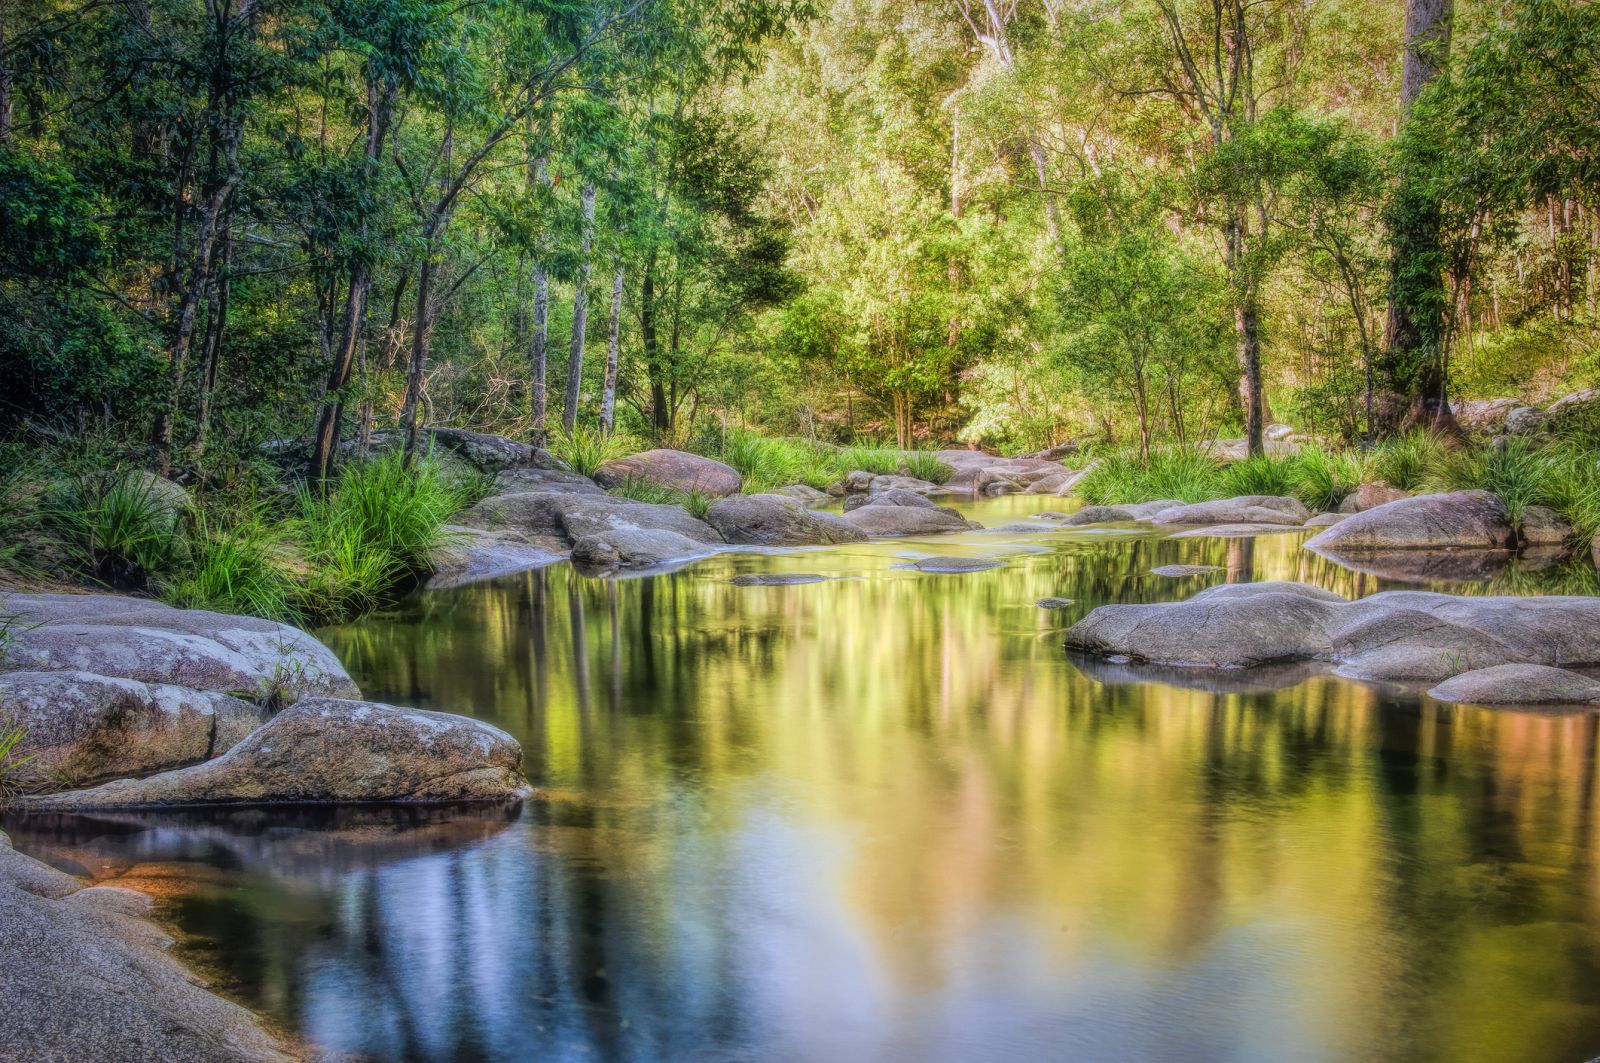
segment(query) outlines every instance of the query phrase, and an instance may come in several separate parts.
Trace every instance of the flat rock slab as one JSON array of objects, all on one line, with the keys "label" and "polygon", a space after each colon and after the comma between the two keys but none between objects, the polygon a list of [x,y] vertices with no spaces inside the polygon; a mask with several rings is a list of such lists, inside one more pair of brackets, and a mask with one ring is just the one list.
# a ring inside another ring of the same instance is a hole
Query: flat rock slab
[{"label": "flat rock slab", "polygon": [[1191,668],[1236,668],[1301,661],[1335,663],[1340,674],[1368,680],[1438,682],[1460,673],[1505,664],[1541,664],[1556,667],[1590,667],[1600,663],[1600,597],[1464,597],[1417,591],[1388,591],[1351,602],[1322,589],[1298,583],[1267,582],[1214,586],[1182,602],[1101,606],[1067,632],[1067,648],[1099,657]]},{"label": "flat rock slab", "polygon": [[525,492],[570,493],[574,494],[603,495],[605,491],[591,478],[565,470],[535,468],[513,468],[499,473],[494,482],[491,495]]},{"label": "flat rock slab", "polygon": [[291,1063],[296,1057],[275,1041],[244,1008],[207,991],[170,955],[171,938],[143,917],[149,899],[128,890],[106,887],[83,888],[78,880],[14,851],[5,835],[0,836],[0,985],[6,1004],[0,1011],[0,1052],[7,1059],[35,1061],[117,1061],[121,1063]]},{"label": "flat rock slab", "polygon": [[603,463],[596,471],[594,479],[604,487],[619,487],[635,479],[687,492],[695,492],[720,497],[736,494],[742,489],[742,478],[738,471],[721,462],[687,452],[667,449],[654,449]]},{"label": "flat rock slab", "polygon": [[934,574],[956,574],[978,572],[1003,567],[1006,562],[997,558],[940,557],[919,558],[908,566],[920,572]]},{"label": "flat rock slab", "polygon": [[842,519],[870,537],[908,537],[975,530],[982,527],[969,521],[954,510],[939,508],[923,508],[900,505],[880,505],[873,502],[845,514]]},{"label": "flat rock slab", "polygon": [[1284,496],[1257,496],[1236,497],[1186,505],[1180,505],[1159,511],[1153,517],[1154,522],[1160,524],[1273,524],[1303,527],[1311,515],[1307,508],[1295,498]]},{"label": "flat rock slab", "polygon": [[864,541],[867,534],[837,515],[815,512],[798,500],[777,494],[757,494],[727,497],[711,504],[706,513],[706,521],[730,543],[745,545],[791,546],[837,544]]},{"label": "flat rock slab", "polygon": [[829,577],[820,574],[806,573],[751,573],[736,576],[730,579],[729,583],[736,586],[785,586],[809,584],[827,581]]},{"label": "flat rock slab", "polygon": [[1405,497],[1356,514],[1318,534],[1306,544],[1309,549],[1332,556],[1350,555],[1411,549],[1511,549],[1517,542],[1506,506],[1495,496],[1483,490]]},{"label": "flat rock slab", "polygon": [[708,556],[715,551],[715,547],[669,530],[655,529],[619,529],[598,532],[579,538],[573,545],[571,556],[573,563],[600,569],[654,567]]},{"label": "flat rock slab", "polygon": [[476,720],[450,714],[342,699],[307,698],[287,708],[220,757],[193,766],[140,779],[123,779],[89,789],[25,798],[22,807],[48,811],[200,805],[247,805],[385,802],[472,802],[516,800],[527,796],[520,745],[505,732]]},{"label": "flat rock slab", "polygon": [[356,697],[360,692],[332,651],[307,633],[284,624],[203,610],[186,610],[117,595],[34,595],[6,594],[3,608],[18,618],[4,664],[8,669],[37,671],[74,671],[240,696],[251,699],[273,696],[289,701],[308,696]]},{"label": "flat rock slab", "polygon": [[516,536],[460,526],[446,526],[447,541],[434,551],[430,559],[432,572],[426,583],[427,589],[446,589],[548,565],[567,558],[567,552],[549,545],[532,544]]},{"label": "flat rock slab", "polygon": [[1174,564],[1156,567],[1151,570],[1152,574],[1167,577],[1186,577],[1207,574],[1223,570],[1220,566],[1204,565]]},{"label": "flat rock slab", "polygon": [[537,492],[513,493],[486,498],[460,516],[462,525],[514,536],[533,543],[546,542],[568,546],[588,535],[627,530],[666,530],[704,543],[721,544],[725,541],[719,532],[678,506],[639,502],[607,495]]},{"label": "flat rock slab", "polygon": [[1448,679],[1429,691],[1429,696],[1443,702],[1494,705],[1600,705],[1600,680],[1574,671],[1535,664],[1507,664],[1465,672]]}]

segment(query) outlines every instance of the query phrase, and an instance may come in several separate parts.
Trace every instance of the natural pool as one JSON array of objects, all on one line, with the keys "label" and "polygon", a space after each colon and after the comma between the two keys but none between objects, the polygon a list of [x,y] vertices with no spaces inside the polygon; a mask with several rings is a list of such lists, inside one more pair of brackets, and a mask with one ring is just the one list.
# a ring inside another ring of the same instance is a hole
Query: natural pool
[{"label": "natural pool", "polygon": [[[18,846],[73,870],[154,889],[187,939],[186,954],[278,1024],[320,1046],[378,1060],[1144,1061],[1410,1060],[1576,1062],[1600,1054],[1600,842],[1595,836],[1597,717],[1460,709],[1319,674],[1241,675],[1238,683],[1173,685],[1066,658],[1060,633],[1094,604],[1181,598],[1221,580],[1303,579],[1355,596],[1388,586],[1301,551],[1302,534],[1175,541],[1130,528],[971,535],[790,552],[721,555],[666,575],[612,581],[578,576],[565,565],[417,598],[395,612],[321,632],[371,698],[480,716],[520,738],[538,797],[519,810],[252,812],[11,819]],[[1003,568],[935,576],[897,567],[916,552],[1006,556]],[[987,526],[1004,525],[1061,500],[1010,497],[964,507]],[[813,572],[837,578],[798,586],[736,587],[729,578],[751,572]],[[1493,586],[1524,594],[1563,578],[1515,571]],[[1149,574],[1169,563],[1217,565],[1217,572],[1177,579]],[[1075,600],[1059,611],[1035,606],[1046,595]]]}]

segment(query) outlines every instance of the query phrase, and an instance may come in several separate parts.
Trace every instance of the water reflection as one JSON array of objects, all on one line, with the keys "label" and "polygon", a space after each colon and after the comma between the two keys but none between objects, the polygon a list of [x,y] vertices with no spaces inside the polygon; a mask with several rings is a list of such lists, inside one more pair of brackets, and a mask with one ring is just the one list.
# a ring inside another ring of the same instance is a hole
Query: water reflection
[{"label": "water reflection", "polygon": [[[906,544],[719,557],[667,576],[618,582],[581,578],[563,566],[429,596],[392,615],[324,633],[373,698],[477,714],[520,737],[541,796],[518,813],[344,813],[335,821],[256,814],[13,821],[17,843],[98,876],[166,877],[177,920],[250,1001],[324,1046],[394,1060],[1579,1060],[1600,1053],[1600,923],[1593,856],[1595,719],[1450,708],[1309,672],[1197,689],[1065,658],[1059,632],[1096,603],[1181,598],[1220,580],[1306,579],[1354,596],[1385,585],[1300,550],[1302,536],[1176,541],[1106,533],[964,536],[917,545],[928,552],[1006,555],[1002,569],[933,576],[899,568]],[[730,585],[736,573],[820,572],[828,582],[772,587]],[[1002,500],[978,515],[990,525],[1019,517],[1034,500]],[[1150,576],[1153,566],[1215,564],[1221,571],[1177,579]],[[1062,611],[1034,607],[1045,595],[1075,599]]]}]

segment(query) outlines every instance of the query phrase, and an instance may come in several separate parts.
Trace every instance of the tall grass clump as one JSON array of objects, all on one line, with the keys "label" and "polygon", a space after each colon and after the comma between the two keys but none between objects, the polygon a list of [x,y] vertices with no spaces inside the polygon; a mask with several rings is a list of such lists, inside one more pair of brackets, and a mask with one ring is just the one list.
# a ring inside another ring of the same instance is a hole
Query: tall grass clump
[{"label": "tall grass clump", "polygon": [[183,503],[168,492],[159,478],[137,471],[110,470],[64,481],[49,511],[71,560],[86,576],[120,590],[158,590],[164,587],[185,558],[185,540],[179,524]]},{"label": "tall grass clump", "polygon": [[1257,454],[1233,463],[1222,470],[1220,480],[1223,491],[1230,496],[1251,495],[1284,496],[1292,493],[1298,482],[1298,471],[1293,459],[1265,454]]},{"label": "tall grass clump", "polygon": [[19,770],[34,759],[32,755],[20,753],[20,745],[27,737],[28,729],[8,711],[0,709],[0,810],[4,809],[21,790],[18,780]]},{"label": "tall grass clump", "polygon": [[269,524],[259,513],[252,513],[231,526],[198,510],[192,514],[188,539],[189,562],[183,576],[176,581],[166,596],[168,603],[182,607],[251,615],[283,621],[296,617],[297,588],[284,562],[285,542],[281,529]]},{"label": "tall grass clump", "polygon": [[371,462],[347,467],[334,487],[321,493],[304,486],[299,497],[306,560],[311,569],[307,582],[307,606],[312,613],[329,618],[347,617],[380,605],[398,582],[427,570],[430,554],[447,540],[442,526],[463,500],[459,490],[446,482],[437,463],[425,458],[406,468],[398,452]]},{"label": "tall grass clump", "polygon": [[1578,542],[1591,543],[1600,532],[1600,449],[1573,452],[1553,458],[1552,472],[1536,502],[1553,509],[1574,525]]},{"label": "tall grass clump", "polygon": [[844,448],[840,455],[840,463],[846,472],[860,470],[879,475],[890,475],[897,474],[901,467],[901,453],[891,448],[858,446]]},{"label": "tall grass clump", "polygon": [[575,473],[592,477],[597,469],[606,462],[633,452],[632,440],[622,435],[609,435],[596,428],[578,425],[570,431],[560,430],[549,442],[548,448],[553,455],[563,462]]},{"label": "tall grass clump", "polygon": [[36,449],[26,449],[19,444],[0,445],[0,573],[14,578],[30,576],[41,568],[44,560],[59,546],[50,526],[47,497],[50,478],[46,461]]},{"label": "tall grass clump", "polygon": [[721,460],[739,472],[746,492],[760,492],[795,482],[802,464],[794,446],[785,440],[771,439],[743,430],[734,430],[727,435],[722,448]]},{"label": "tall grass clump", "polygon": [[1173,499],[1184,502],[1197,502],[1224,496],[1225,490],[1222,469],[1204,453],[1192,448],[1173,448],[1164,450],[1152,451],[1148,460],[1142,460],[1136,452],[1126,451],[1105,455],[1079,484],[1078,491],[1090,504],[1104,505],[1127,504],[1165,499]]},{"label": "tall grass clump", "polygon": [[1294,458],[1294,482],[1292,493],[1311,510],[1333,511],[1363,483],[1364,463],[1359,456],[1349,452],[1330,453],[1318,446],[1304,446]]},{"label": "tall grass clump", "polygon": [[1522,439],[1510,439],[1501,444],[1470,450],[1465,449],[1441,453],[1435,460],[1429,482],[1433,486],[1447,490],[1484,490],[1497,495],[1505,504],[1514,526],[1520,528],[1526,508],[1546,496],[1560,470],[1557,460],[1550,454]]},{"label": "tall grass clump", "polygon": [[901,464],[907,475],[936,484],[942,484],[948,481],[954,473],[954,469],[949,465],[939,460],[934,453],[922,451],[910,451],[903,456]]},{"label": "tall grass clump", "polygon": [[1422,431],[1414,431],[1385,441],[1368,453],[1368,466],[1375,477],[1392,487],[1413,492],[1426,483],[1447,451],[1444,441],[1436,435]]}]

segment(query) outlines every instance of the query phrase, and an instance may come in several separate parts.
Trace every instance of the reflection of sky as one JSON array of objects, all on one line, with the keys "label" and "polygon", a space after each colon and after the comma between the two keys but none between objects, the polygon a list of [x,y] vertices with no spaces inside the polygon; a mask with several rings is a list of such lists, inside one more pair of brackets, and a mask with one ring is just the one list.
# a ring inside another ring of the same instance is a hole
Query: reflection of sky
[{"label": "reflection of sky", "polygon": [[[1000,1061],[1575,1060],[1600,1053],[1600,912],[1595,905],[1595,719],[1456,709],[1319,675],[1192,687],[1110,667],[1080,671],[1061,651],[1063,628],[1101,601],[1177,599],[1222,580],[1303,579],[1355,596],[1384,585],[1303,551],[1295,534],[1240,541],[1062,533],[974,535],[777,554],[724,555],[657,579],[578,579],[565,566],[438,594],[327,636],[372,698],[478,714],[517,735],[540,795],[514,819],[376,811],[340,830],[258,816],[231,823],[144,821],[98,837],[88,826],[14,836],[87,865],[172,862],[210,867],[174,912],[259,1005],[324,1046],[392,1060]],[[1003,568],[953,577],[894,567],[924,552],[1005,556]],[[836,578],[800,587],[732,587],[728,577],[750,571],[816,572]],[[1017,520],[1058,500],[1005,498],[973,509],[989,525]],[[1149,571],[1170,563],[1218,565],[1219,572],[1172,580]],[[1065,611],[1035,608],[1045,595],[1075,599]]]}]

